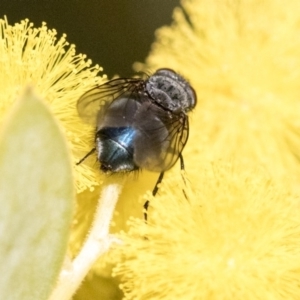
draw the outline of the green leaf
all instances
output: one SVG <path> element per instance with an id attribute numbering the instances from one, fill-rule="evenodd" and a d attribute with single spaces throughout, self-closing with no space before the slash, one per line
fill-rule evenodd
<path id="1" fill-rule="evenodd" d="M 46 105 L 36 97 L 28 89 L 26 93 L 13 109 L 0 134 L 0 299 L 37 300 L 47 299 L 56 282 L 66 251 L 69 234 L 74 203 L 74 193 L 71 164 L 69 154 L 65 140 L 57 124 Z"/>

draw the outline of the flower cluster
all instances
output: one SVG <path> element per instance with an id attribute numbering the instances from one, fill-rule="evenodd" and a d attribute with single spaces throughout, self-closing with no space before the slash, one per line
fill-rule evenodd
<path id="1" fill-rule="evenodd" d="M 91 60 L 87 60 L 85 55 L 75 53 L 75 46 L 69 44 L 66 40 L 66 34 L 57 40 L 55 30 L 48 29 L 44 22 L 40 28 L 35 28 L 27 19 L 11 27 L 6 19 L 0 19 L 0 66 L 1 74 L 0 87 L 1 91 L 0 100 L 0 123 L 8 109 L 15 100 L 20 97 L 27 85 L 33 85 L 37 93 L 48 102 L 52 111 L 60 122 L 72 150 L 74 163 L 84 156 L 93 146 L 93 134 L 94 128 L 83 123 L 79 118 L 76 109 L 76 103 L 78 99 L 85 91 L 102 82 L 105 76 L 101 77 L 97 75 L 102 69 L 96 65 L 91 68 Z M 96 171 L 85 163 L 77 167 L 76 182 L 78 192 L 92 188 L 99 183 L 99 175 Z"/>
<path id="2" fill-rule="evenodd" d="M 162 190 L 159 197 L 152 199 L 148 223 L 135 219 L 130 220 L 130 232 L 120 235 L 124 243 L 112 253 L 113 259 L 120 258 L 113 274 L 121 277 L 121 287 L 125 294 L 125 299 L 249 299 L 297 299 L 300 292 L 299 278 L 300 270 L 299 249 L 300 245 L 299 232 L 300 228 L 299 213 L 300 197 L 286 192 L 284 188 L 276 186 L 263 170 L 253 169 L 251 173 L 242 167 L 219 163 L 215 165 L 210 164 L 204 165 L 202 171 L 191 175 L 197 177 L 198 185 L 178 185 L 178 180 L 168 179 L 162 185 Z M 187 197 L 182 193 L 183 188 Z"/>

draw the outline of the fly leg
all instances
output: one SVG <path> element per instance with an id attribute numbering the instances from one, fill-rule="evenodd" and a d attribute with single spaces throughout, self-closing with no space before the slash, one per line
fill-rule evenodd
<path id="1" fill-rule="evenodd" d="M 96 148 L 94 148 L 86 154 L 83 158 L 79 160 L 76 164 L 77 165 L 81 164 L 84 160 L 96 151 Z"/>
<path id="2" fill-rule="evenodd" d="M 185 172 L 185 169 L 183 157 L 181 153 L 180 153 L 179 157 L 180 161 L 181 174 L 185 187 L 186 185 L 186 181 L 182 173 L 184 170 Z M 182 191 L 184 195 L 184 196 L 188 201 L 188 198 L 184 189 Z"/>
<path id="3" fill-rule="evenodd" d="M 161 172 L 156 183 L 152 192 L 152 195 L 155 196 L 158 191 L 159 187 L 158 186 L 162 181 L 164 176 L 164 172 Z M 144 204 L 144 219 L 147 224 L 147 213 L 150 201 L 148 199 Z"/>

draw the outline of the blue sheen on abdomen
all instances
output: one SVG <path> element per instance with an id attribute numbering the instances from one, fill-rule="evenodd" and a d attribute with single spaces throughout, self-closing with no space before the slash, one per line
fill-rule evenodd
<path id="1" fill-rule="evenodd" d="M 108 172 L 132 171 L 133 170 L 138 169 L 133 160 L 134 148 L 134 140 L 136 133 L 135 129 L 131 127 L 104 127 L 97 132 L 96 138 L 98 153 L 98 158 L 100 162 L 102 170 Z"/>

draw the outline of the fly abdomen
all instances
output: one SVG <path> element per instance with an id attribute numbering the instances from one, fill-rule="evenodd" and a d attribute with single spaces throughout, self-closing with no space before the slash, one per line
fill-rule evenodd
<path id="1" fill-rule="evenodd" d="M 139 168 L 134 164 L 133 158 L 134 150 L 133 145 L 134 139 L 136 132 L 134 128 L 130 127 L 105 127 L 97 131 L 96 137 L 96 146 L 98 154 L 98 159 L 100 163 L 100 167 L 102 171 L 107 172 L 126 172 L 133 171 Z"/>

